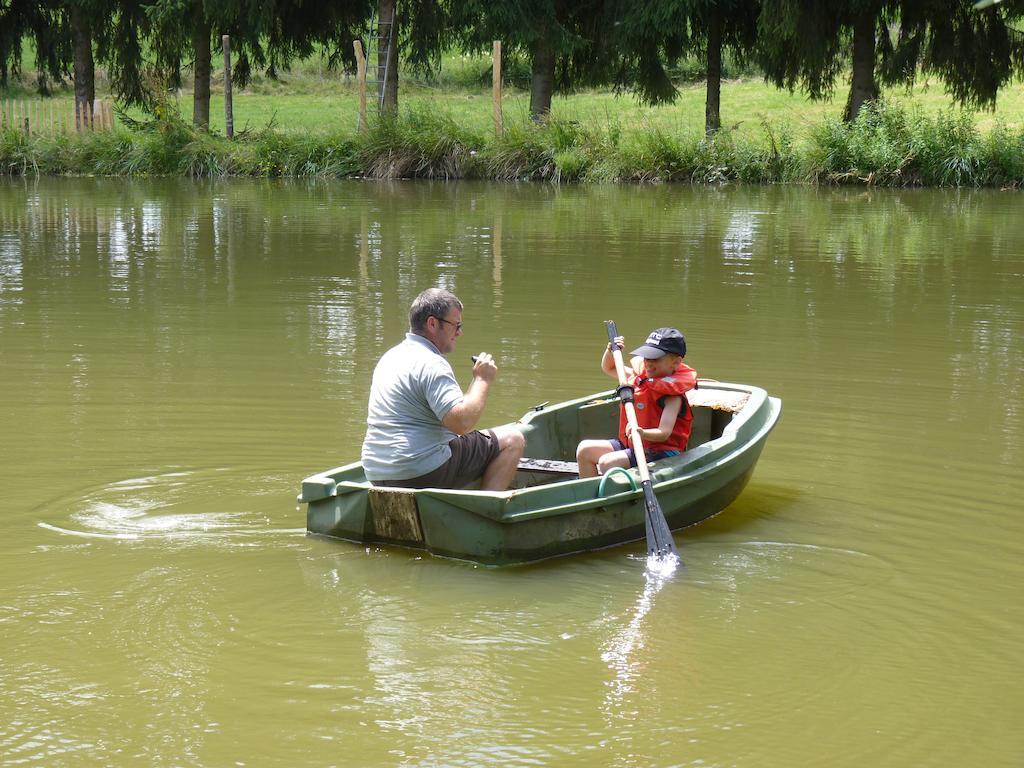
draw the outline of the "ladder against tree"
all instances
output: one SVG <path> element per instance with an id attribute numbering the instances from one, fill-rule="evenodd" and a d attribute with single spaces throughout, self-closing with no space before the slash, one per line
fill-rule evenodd
<path id="1" fill-rule="evenodd" d="M 376 54 L 378 63 L 372 70 L 375 74 L 374 78 L 366 80 L 368 84 L 374 85 L 377 89 L 377 105 L 379 110 L 383 110 L 386 84 L 389 73 L 388 64 L 392 58 L 390 52 L 394 43 L 394 24 L 396 9 L 396 5 L 392 5 L 390 21 L 382 21 L 376 12 L 371 17 L 367 38 L 368 45 L 366 55 L 367 62 L 371 62 Z M 380 53 L 384 51 L 389 52 L 383 59 L 382 64 Z"/>

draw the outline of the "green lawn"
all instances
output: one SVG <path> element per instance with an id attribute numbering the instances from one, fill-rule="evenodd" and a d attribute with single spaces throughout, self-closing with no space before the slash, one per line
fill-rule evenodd
<path id="1" fill-rule="evenodd" d="M 191 130 L 192 96 L 187 88 L 168 96 L 184 120 L 161 113 L 158 131 L 80 133 L 74 136 L 52 135 L 45 129 L 51 108 L 67 117 L 73 110 L 72 96 L 65 87 L 50 99 L 31 97 L 22 89 L 0 95 L 19 99 L 17 127 L 26 111 L 45 127 L 28 135 L 18 130 L 0 131 L 0 173 L 226 176 L 418 177 L 573 182 L 737 181 L 758 183 L 797 182 L 880 185 L 1024 187 L 1024 86 L 1017 82 L 1003 90 L 995 111 L 960 111 L 941 87 L 926 83 L 911 91 L 897 88 L 885 94 L 886 103 L 849 125 L 839 123 L 846 96 L 845 83 L 834 99 L 817 102 L 771 87 L 754 77 L 735 77 L 722 84 L 723 133 L 711 143 L 703 137 L 705 88 L 700 82 L 681 85 L 677 103 L 655 107 L 639 105 L 632 96 L 594 90 L 555 98 L 552 121 L 539 127 L 529 122 L 529 92 L 509 85 L 503 96 L 505 134 L 495 139 L 487 58 L 449 57 L 446 71 L 428 78 L 403 77 L 399 97 L 399 121 L 373 121 L 368 132 L 357 133 L 357 91 L 353 78 L 331 73 L 313 59 L 274 80 L 263 78 L 235 91 L 234 130 L 252 130 L 246 141 L 224 140 L 223 79 L 214 76 L 210 134 Z M 527 81 L 520 62 L 509 81 Z M 137 108 L 128 114 L 137 119 L 145 116 Z"/>
<path id="2" fill-rule="evenodd" d="M 301 84 L 297 93 L 290 93 L 287 82 L 273 88 L 262 87 L 234 91 L 234 120 L 237 131 L 245 126 L 264 127 L 272 123 L 279 130 L 320 131 L 355 128 L 358 99 L 354 84 L 347 85 L 341 79 L 324 79 L 311 88 L 309 81 Z M 552 116 L 564 120 L 575 120 L 590 126 L 620 125 L 624 130 L 649 126 L 680 134 L 703 133 L 705 105 L 704 83 L 684 85 L 675 104 L 659 106 L 642 106 L 631 96 L 599 91 L 588 91 L 554 98 Z M 840 118 L 845 102 L 845 92 L 828 101 L 813 102 L 802 95 L 779 90 L 759 80 L 741 80 L 722 83 L 721 112 L 723 126 L 750 134 L 763 135 L 763 124 L 798 135 L 829 117 Z M 444 90 L 406 83 L 399 91 L 399 105 L 445 114 L 472 129 L 489 130 L 493 127 L 491 91 Z M 999 119 L 1011 128 L 1024 124 L 1024 85 L 1016 83 L 1004 89 L 994 112 L 970 110 L 979 129 L 986 131 Z M 959 108 L 939 86 L 913 90 L 895 89 L 884 94 L 889 100 L 930 113 Z M 503 98 L 504 120 L 525 122 L 529 112 L 529 92 L 506 87 Z M 223 132 L 224 118 L 222 91 L 219 87 L 211 99 L 212 129 Z M 191 117 L 191 92 L 184 92 L 176 99 L 184 116 Z"/>
<path id="3" fill-rule="evenodd" d="M 274 127 L 283 132 L 331 132 L 356 128 L 357 95 L 354 78 L 328 72 L 321 63 L 313 59 L 286 73 L 277 81 L 262 78 L 246 89 L 235 88 L 234 129 Z M 633 97 L 604 91 L 589 91 L 555 97 L 552 112 L 557 119 L 578 121 L 589 127 L 617 126 L 626 131 L 648 127 L 680 135 L 699 135 L 703 131 L 705 91 L 703 83 L 682 84 L 676 104 L 653 107 L 639 105 Z M 779 90 L 758 79 L 738 79 L 722 83 L 722 125 L 752 136 L 764 136 L 763 123 L 769 123 L 774 131 L 786 131 L 799 140 L 808 128 L 841 115 L 846 96 L 846 83 L 841 84 L 832 100 L 813 102 L 802 95 Z M 399 92 L 400 107 L 445 114 L 471 130 L 489 131 L 493 128 L 490 87 L 466 85 L 487 71 L 487 58 L 457 56 L 446 58 L 446 70 L 430 84 L 422 80 L 403 80 Z M 995 111 L 971 111 L 979 130 L 988 131 L 998 119 L 1011 128 L 1024 125 L 1024 85 L 1016 82 L 1002 90 Z M 885 94 L 887 99 L 933 114 L 943 110 L 958 109 L 939 83 L 925 83 L 910 91 L 895 88 Z M 529 92 L 507 86 L 502 105 L 506 122 L 525 122 L 529 111 Z M 62 89 L 54 98 L 41 100 L 20 88 L 0 93 L 0 99 L 34 100 L 71 110 L 72 97 L 69 89 Z M 215 75 L 211 108 L 212 130 L 224 131 L 224 117 L 222 77 Z M 191 119 L 191 91 L 186 88 L 173 97 L 186 119 Z M 101 77 L 99 87 L 102 96 L 105 84 Z"/>

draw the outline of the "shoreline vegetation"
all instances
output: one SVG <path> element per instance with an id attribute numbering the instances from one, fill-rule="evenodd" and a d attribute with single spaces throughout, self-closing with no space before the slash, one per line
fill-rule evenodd
<path id="1" fill-rule="evenodd" d="M 813 103 L 753 81 L 736 85 L 737 122 L 708 138 L 684 102 L 672 112 L 639 108 L 629 97 L 589 94 L 569 96 L 540 124 L 532 123 L 514 91 L 505 101 L 504 135 L 495 137 L 489 97 L 483 91 L 451 83 L 411 89 L 396 119 L 371 118 L 367 131 L 356 131 L 351 86 L 300 75 L 287 84 L 268 83 L 236 98 L 235 126 L 263 119 L 264 127 L 246 128 L 229 141 L 214 128 L 210 132 L 194 129 L 171 95 L 162 98 L 149 115 L 121 112 L 113 131 L 26 132 L 18 126 L 0 129 L 0 174 L 15 176 L 50 175 L 343 178 L 538 181 L 553 183 L 778 183 L 882 186 L 993 187 L 1019 189 L 1024 183 L 1024 123 L 1016 121 L 1014 97 L 1008 109 L 984 116 L 947 106 L 938 93 L 880 100 L 849 123 L 844 123 L 834 103 Z M 342 116 L 351 127 L 315 128 L 331 116 Z"/>

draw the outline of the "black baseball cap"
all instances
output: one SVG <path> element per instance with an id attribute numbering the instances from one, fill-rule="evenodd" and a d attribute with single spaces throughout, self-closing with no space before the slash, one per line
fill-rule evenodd
<path id="1" fill-rule="evenodd" d="M 686 343 L 685 338 L 681 332 L 674 328 L 665 327 L 656 329 L 650 333 L 643 345 L 632 351 L 630 355 L 640 356 L 646 359 L 657 359 L 669 353 L 686 356 Z"/>

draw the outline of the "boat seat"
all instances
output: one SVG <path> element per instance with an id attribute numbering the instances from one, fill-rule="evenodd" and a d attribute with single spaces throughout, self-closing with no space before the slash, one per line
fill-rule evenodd
<path id="1" fill-rule="evenodd" d="M 732 413 L 739 413 L 746 404 L 750 396 L 748 392 L 733 392 L 721 390 L 698 388 L 686 393 L 687 400 L 692 408 L 702 407 Z"/>
<path id="2" fill-rule="evenodd" d="M 556 474 L 569 474 L 578 475 L 578 464 L 575 462 L 570 462 L 555 460 L 532 458 L 521 458 L 518 465 L 518 470 L 521 471 Z"/>

